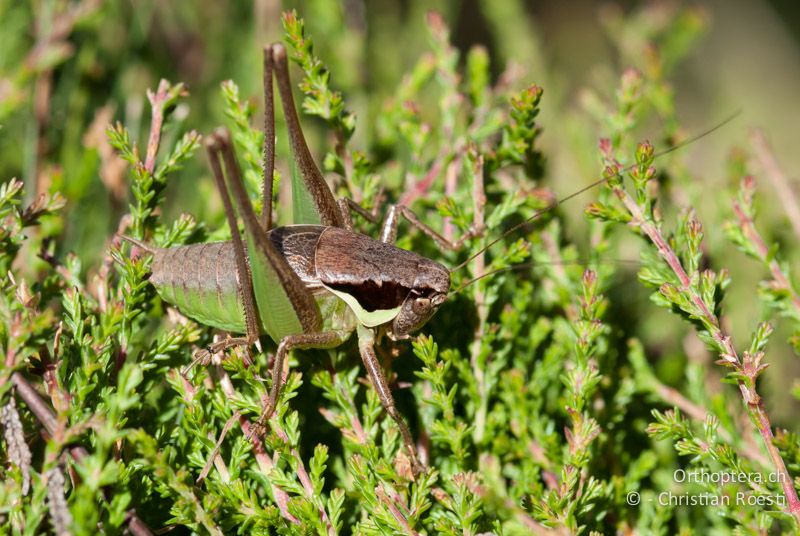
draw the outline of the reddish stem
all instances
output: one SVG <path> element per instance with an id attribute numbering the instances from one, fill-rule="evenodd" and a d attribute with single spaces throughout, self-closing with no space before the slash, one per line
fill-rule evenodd
<path id="1" fill-rule="evenodd" d="M 660 254 L 681 282 L 683 292 L 687 292 L 693 303 L 697 306 L 707 323 L 713 328 L 709 330 L 716 343 L 723 349 L 721 357 L 730 363 L 739 371 L 744 367 L 731 341 L 731 337 L 721 332 L 719 320 L 715 314 L 709 310 L 699 294 L 692 288 L 691 279 L 686 273 L 677 255 L 667 242 L 657 227 L 645 217 L 641 208 L 628 193 L 619 186 L 613 186 L 613 191 L 631 214 L 632 219 L 629 225 L 639 228 L 656 246 Z M 770 420 L 764 408 L 762 399 L 756 392 L 754 387 L 750 387 L 740 380 L 738 384 L 742 396 L 748 407 L 748 411 L 760 434 L 781 482 L 782 487 L 787 500 L 789 512 L 795 517 L 796 522 L 800 525 L 800 500 L 794 487 L 792 478 L 778 449 L 775 445 Z"/>
<path id="2" fill-rule="evenodd" d="M 756 228 L 753 220 L 746 213 L 737 200 L 733 200 L 733 209 L 742 228 L 744 235 L 748 238 L 758 254 L 761 260 L 767 265 L 774 280 L 778 287 L 788 292 L 790 295 L 793 306 L 800 312 L 800 298 L 791 284 L 788 278 L 781 268 L 777 260 L 773 259 L 769 261 L 769 249 L 762 237 Z"/>
<path id="3" fill-rule="evenodd" d="M 784 207 L 786 214 L 790 221 L 795 234 L 800 238 L 800 204 L 794 191 L 791 186 L 790 182 L 778 163 L 773 151 L 769 144 L 762 130 L 754 130 L 751 134 L 751 141 L 758 160 L 765 172 L 767 176 L 772 182 Z"/>
<path id="4" fill-rule="evenodd" d="M 152 175 L 154 171 L 156 158 L 159 147 L 161 134 L 164 118 L 164 104 L 168 98 L 168 94 L 170 86 L 168 81 L 162 79 L 155 93 L 148 91 L 147 95 L 152 108 L 152 118 L 147 148 L 146 158 L 144 166 L 148 174 Z"/>
<path id="5" fill-rule="evenodd" d="M 391 499 L 387 495 L 385 491 L 379 486 L 374 489 L 376 494 L 376 495 L 383 504 L 387 507 L 394 518 L 403 528 L 405 533 L 413 536 L 417 536 L 420 534 L 413 530 L 408 523 L 408 521 L 405 516 L 397 507 Z"/>
<path id="6" fill-rule="evenodd" d="M 56 416 L 27 380 L 16 372 L 11 374 L 11 381 L 15 386 L 19 395 L 43 427 L 48 435 L 52 436 L 58 431 L 58 422 Z M 152 536 L 150 529 L 137 515 L 134 509 L 130 509 L 126 519 L 129 531 L 136 536 Z M 67 451 L 75 460 L 79 462 L 89 456 L 88 452 L 83 446 L 70 446 Z M 104 492 L 109 503 L 112 501 L 110 491 L 106 488 Z"/>
<path id="7" fill-rule="evenodd" d="M 274 461 L 268 456 L 264 449 L 261 441 L 253 429 L 253 425 L 246 416 L 240 415 L 239 420 L 243 433 L 248 437 L 253 445 L 256 461 L 262 473 L 268 477 L 274 465 Z M 276 504 L 283 518 L 294 524 L 300 524 L 299 520 L 292 515 L 288 510 L 289 494 L 272 482 L 270 486 Z M 219 367 L 220 381 L 220 386 L 224 394 L 230 398 L 234 398 L 236 394 L 229 376 L 225 370 Z"/>
<path id="8" fill-rule="evenodd" d="M 290 447 L 290 453 L 295 458 L 297 465 L 296 472 L 306 496 L 311 502 L 315 494 L 313 485 L 304 466 L 304 464 L 296 448 Z M 326 527 L 326 530 L 329 535 L 335 535 L 336 533 L 324 508 L 323 506 L 319 508 L 320 517 Z M 284 430 L 277 426 L 273 426 L 273 430 L 275 431 L 279 438 L 289 445 L 289 440 Z"/>

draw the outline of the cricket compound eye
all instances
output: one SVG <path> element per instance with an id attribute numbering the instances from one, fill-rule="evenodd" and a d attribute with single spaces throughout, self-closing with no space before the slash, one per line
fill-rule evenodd
<path id="1" fill-rule="evenodd" d="M 428 313 L 431 307 L 431 299 L 427 298 L 420 297 L 413 300 L 412 309 L 416 314 L 421 315 Z"/>

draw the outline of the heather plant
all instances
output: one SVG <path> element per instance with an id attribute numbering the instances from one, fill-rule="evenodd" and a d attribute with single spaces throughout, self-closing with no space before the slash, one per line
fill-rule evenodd
<path id="1" fill-rule="evenodd" d="M 255 51 L 233 61 L 246 39 L 232 31 L 231 44 L 208 51 L 209 70 L 227 80 L 197 94 L 174 73 L 137 93 L 128 88 L 136 71 L 106 32 L 124 27 L 127 5 L 86 1 L 32 13 L 24 7 L 4 5 L 9 55 L 26 59 L 20 68 L 0 61 L 0 154 L 9 154 L 2 168 L 15 169 L 10 138 L 32 120 L 35 157 L 24 170 L 26 180 L 0 178 L 0 425 L 3 429 L 0 525 L 4 533 L 421 534 L 781 533 L 797 531 L 800 446 L 796 424 L 772 411 L 800 396 L 771 392 L 764 378 L 790 370 L 773 356 L 800 351 L 800 298 L 793 277 L 794 239 L 771 245 L 780 211 L 800 236 L 800 208 L 763 132 L 755 131 L 745 147 L 730 151 L 725 214 L 702 221 L 697 176 L 686 155 L 717 132 L 700 139 L 681 125 L 671 77 L 709 23 L 704 10 L 648 3 L 627 13 L 607 8 L 600 16 L 622 67 L 561 111 L 556 80 L 531 78 L 512 63 L 496 65 L 498 55 L 514 45 L 539 58 L 535 36 L 525 26 L 521 1 L 490 2 L 482 7 L 500 52 L 477 46 L 457 48 L 445 17 L 411 1 L 406 26 L 425 44 L 409 66 L 397 84 L 376 73 L 374 97 L 358 86 L 353 62 L 385 43 L 386 35 L 368 35 L 353 14 L 326 1 L 283 13 L 280 34 L 292 57 L 303 126 L 314 140 L 314 153 L 337 196 L 349 196 L 380 217 L 386 202 L 406 204 L 448 239 L 476 230 L 461 250 L 447 251 L 411 226 L 402 226 L 398 244 L 454 268 L 451 295 L 434 318 L 411 341 L 381 341 L 378 353 L 427 469 L 415 475 L 396 424 L 386 415 L 359 359 L 355 340 L 335 349 L 292 352 L 277 409 L 265 432 L 254 428 L 268 394 L 274 345 L 263 336 L 263 351 L 230 350 L 200 364 L 192 356 L 224 335 L 190 320 L 159 298 L 148 280 L 150 256 L 119 239 L 121 234 L 161 247 L 231 238 L 201 154 L 204 133 L 218 122 L 230 128 L 249 195 L 259 211 L 264 139 Z M 548 108 L 582 117 L 569 149 L 585 174 L 567 193 L 586 187 L 583 201 L 553 193 L 555 149 L 544 142 L 558 127 L 543 120 Z M 277 166 L 273 179 L 278 222 L 292 223 L 284 190 L 293 173 L 279 110 Z M 89 114 L 96 88 L 77 92 L 102 65 L 116 65 L 117 95 Z M 725 292 L 751 283 L 728 273 L 729 265 L 748 262 L 766 279 L 732 305 Z M 761 218 L 759 172 L 783 190 L 781 210 Z M 139 11 L 128 43 L 158 63 L 136 28 L 145 15 Z M 748 334 L 733 332 L 729 310 L 747 311 Z M 29 44 L 18 29 L 35 15 L 37 43 Z M 209 42 L 229 28 L 208 14 Z M 356 218 L 356 229 L 375 237 L 380 225 Z M 54 126 L 53 115 L 63 104 L 67 127 Z M 584 207 L 586 219 L 580 226 L 569 216 Z M 735 120 L 721 129 L 742 129 Z"/>

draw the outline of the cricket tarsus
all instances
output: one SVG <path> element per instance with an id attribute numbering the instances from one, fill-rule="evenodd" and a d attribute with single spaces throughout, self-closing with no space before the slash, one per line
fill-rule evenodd
<path id="1" fill-rule="evenodd" d="M 244 361 L 246 367 L 252 366 L 253 362 L 249 347 L 253 344 L 256 344 L 258 340 L 258 333 L 255 338 L 247 337 L 230 337 L 211 344 L 206 347 L 195 352 L 193 361 L 184 373 L 190 369 L 196 364 L 207 365 L 211 363 L 211 360 L 214 355 L 224 352 L 228 349 L 241 346 L 245 348 Z"/>

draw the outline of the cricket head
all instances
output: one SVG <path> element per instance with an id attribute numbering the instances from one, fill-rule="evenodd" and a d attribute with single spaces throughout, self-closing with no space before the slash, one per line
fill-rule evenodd
<path id="1" fill-rule="evenodd" d="M 395 340 L 408 338 L 410 334 L 419 329 L 430 319 L 447 297 L 450 287 L 450 272 L 446 267 L 432 260 L 421 258 L 415 278 L 408 294 L 402 304 L 398 313 L 394 318 L 387 332 L 388 336 Z"/>
<path id="2" fill-rule="evenodd" d="M 325 288 L 345 302 L 363 326 L 371 328 L 380 327 L 391 339 L 406 339 L 427 322 L 445 300 L 450 290 L 450 271 L 443 265 L 417 254 L 345 229 L 326 226 L 317 239 L 314 249 L 314 275 Z"/>

